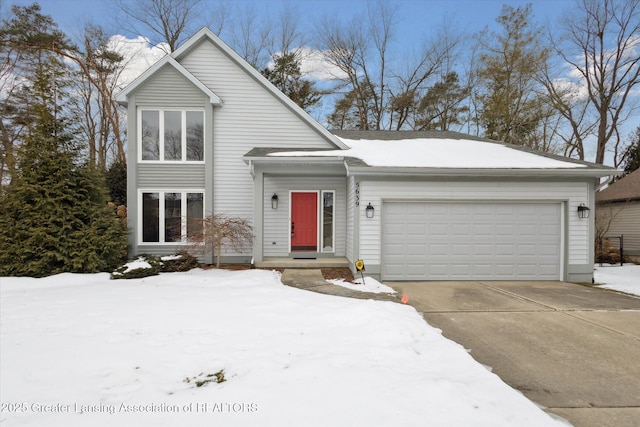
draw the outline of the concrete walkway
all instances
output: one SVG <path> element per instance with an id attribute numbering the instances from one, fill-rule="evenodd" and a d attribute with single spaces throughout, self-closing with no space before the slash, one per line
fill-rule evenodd
<path id="1" fill-rule="evenodd" d="M 640 299 L 605 290 L 561 282 L 398 282 L 386 284 L 409 296 L 409 303 L 422 313 L 428 323 L 441 329 L 444 335 L 468 349 L 476 360 L 488 366 L 507 383 L 550 412 L 558 415 L 579 427 L 640 427 Z"/>
<path id="2" fill-rule="evenodd" d="M 399 302 L 399 298 L 394 295 L 375 293 L 362 292 L 331 284 L 325 281 L 323 277 L 320 269 L 301 269 L 295 268 L 293 269 L 285 269 L 281 279 L 282 283 L 289 286 L 324 294 L 361 299 L 371 299 L 375 300 Z"/>

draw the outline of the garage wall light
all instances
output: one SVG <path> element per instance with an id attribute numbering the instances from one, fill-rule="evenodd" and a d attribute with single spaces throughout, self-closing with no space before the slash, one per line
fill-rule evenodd
<path id="1" fill-rule="evenodd" d="M 271 205 L 272 209 L 277 209 L 278 207 L 278 196 L 275 192 L 271 198 Z"/>
<path id="2" fill-rule="evenodd" d="M 590 212 L 590 208 L 588 207 L 583 203 L 581 203 L 577 208 L 577 210 L 579 218 L 584 219 L 589 218 Z"/>
<path id="3" fill-rule="evenodd" d="M 374 216 L 374 212 L 375 208 L 369 203 L 365 210 L 367 219 L 368 218 L 373 218 Z"/>

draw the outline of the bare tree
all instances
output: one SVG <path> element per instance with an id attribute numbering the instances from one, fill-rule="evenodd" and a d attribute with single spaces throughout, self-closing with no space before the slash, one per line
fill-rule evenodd
<path id="1" fill-rule="evenodd" d="M 367 80 L 371 81 L 375 84 L 372 89 L 375 104 L 374 115 L 375 121 L 374 125 L 377 130 L 382 129 L 381 124 L 387 107 L 385 99 L 385 94 L 389 91 L 387 80 L 387 53 L 391 41 L 394 36 L 394 31 L 397 24 L 397 7 L 390 6 L 390 3 L 386 3 L 382 0 L 378 0 L 375 4 L 370 2 L 368 6 L 369 26 L 369 33 L 375 47 L 376 60 L 377 64 L 376 70 L 377 72 L 374 77 L 367 76 Z M 366 68 L 363 68 L 366 74 Z"/>
<path id="2" fill-rule="evenodd" d="M 410 128 L 416 128 L 419 120 L 416 116 L 421 98 L 425 95 L 427 81 L 438 75 L 444 80 L 453 70 L 452 64 L 457 56 L 457 49 L 461 40 L 461 35 L 453 31 L 454 26 L 448 17 L 437 30 L 432 38 L 424 41 L 420 49 L 409 55 L 405 62 L 404 70 L 396 70 L 393 74 L 393 84 L 389 86 L 391 102 L 391 108 L 390 129 L 401 130 L 407 123 Z"/>
<path id="3" fill-rule="evenodd" d="M 254 5 L 248 5 L 243 8 L 239 7 L 236 10 L 236 19 L 234 19 L 234 25 L 230 35 L 230 45 L 238 54 L 257 70 L 264 68 L 268 61 L 269 56 L 268 49 L 270 45 L 272 29 L 268 18 L 262 20 Z"/>
<path id="4" fill-rule="evenodd" d="M 118 162 L 126 162 L 125 145 L 119 107 L 115 101 L 115 93 L 119 90 L 118 79 L 125 66 L 124 58 L 109 45 L 110 39 L 99 26 L 88 25 L 85 29 L 83 40 L 83 49 L 71 59 L 79 65 L 80 71 L 79 85 L 81 85 L 79 101 L 83 102 L 84 128 L 89 145 L 90 161 L 100 169 L 106 170 L 109 156 Z"/>
<path id="5" fill-rule="evenodd" d="M 193 231 L 189 233 L 188 239 L 192 244 L 192 248 L 198 248 L 204 251 L 205 254 L 209 253 L 216 256 L 216 267 L 220 268 L 222 249 L 223 247 L 231 249 L 237 252 L 241 252 L 251 244 L 253 240 L 253 229 L 249 222 L 246 218 L 228 216 L 224 214 L 212 214 L 192 225 Z"/>
<path id="6" fill-rule="evenodd" d="M 272 58 L 276 56 L 284 56 L 293 53 L 297 59 L 302 59 L 301 55 L 304 47 L 308 41 L 305 36 L 305 32 L 300 27 L 300 18 L 297 8 L 287 7 L 282 9 L 275 19 L 269 33 L 266 47 L 269 54 Z"/>
<path id="7" fill-rule="evenodd" d="M 612 205 L 605 203 L 600 203 L 596 205 L 595 224 L 595 231 L 594 235 L 595 239 L 595 261 L 600 262 L 610 262 L 608 251 L 610 244 L 607 239 L 607 235 L 616 218 L 626 207 L 626 203 Z"/>
<path id="8" fill-rule="evenodd" d="M 562 140 L 563 148 L 563 155 L 570 157 L 576 157 L 581 160 L 585 160 L 585 141 L 594 131 L 596 122 L 590 118 L 589 109 L 589 104 L 588 99 L 580 95 L 580 88 L 562 79 L 556 77 L 560 72 L 551 72 L 549 64 L 540 76 L 540 81 L 545 90 L 544 96 L 548 105 L 552 106 L 565 123 L 569 125 L 571 132 L 556 132 L 556 136 Z"/>
<path id="9" fill-rule="evenodd" d="M 478 74 L 479 62 L 477 59 L 479 47 L 477 46 L 470 46 L 470 54 L 464 63 L 463 74 L 466 88 L 469 88 L 469 95 L 466 100 L 469 113 L 467 116 L 467 120 L 464 126 L 468 134 L 473 134 L 480 137 L 481 129 L 479 125 L 480 121 L 479 113 L 481 108 L 480 101 L 480 87 Z"/>
<path id="10" fill-rule="evenodd" d="M 344 97 L 348 97 L 353 100 L 349 107 L 353 106 L 357 112 L 358 122 L 357 127 L 363 130 L 367 130 L 371 127 L 370 112 L 370 97 L 367 90 L 366 72 L 362 68 L 368 65 L 362 61 L 368 49 L 368 40 L 363 31 L 362 27 L 355 21 L 343 25 L 334 17 L 325 16 L 319 23 L 317 31 L 324 59 L 330 64 L 342 72 L 343 76 L 339 79 L 342 83 L 335 89 L 342 90 L 347 89 Z"/>
<path id="11" fill-rule="evenodd" d="M 141 35 L 152 34 L 150 38 L 154 44 L 166 43 L 170 53 L 175 51 L 188 35 L 194 32 L 196 28 L 204 23 L 203 19 L 202 0 L 113 0 L 117 10 L 126 18 L 123 22 L 127 30 Z"/>
<path id="12" fill-rule="evenodd" d="M 20 111 L 12 100 L 14 93 L 19 89 L 21 78 L 19 74 L 19 64 L 23 58 L 23 54 L 9 43 L 7 35 L 2 34 L 0 41 L 0 53 L 4 59 L 0 62 L 0 182 L 0 188 L 14 176 L 16 169 L 16 149 L 19 137 L 25 124 L 13 119 Z"/>
<path id="13" fill-rule="evenodd" d="M 618 127 L 638 108 L 631 101 L 633 90 L 640 82 L 640 56 L 638 52 L 640 45 L 640 3 L 636 0 L 578 0 L 576 12 L 565 17 L 562 24 L 564 30 L 563 37 L 554 42 L 555 50 L 572 69 L 578 77 L 571 83 L 584 89 L 589 109 L 593 112 L 594 120 L 591 125 L 586 125 L 586 130 L 593 126 L 597 139 L 595 163 L 603 164 L 607 150 L 614 150 L 614 158 L 617 159 L 621 140 Z M 561 111 L 572 127 L 575 149 L 584 156 L 584 141 L 583 133 L 585 126 L 582 122 L 584 115 L 570 116 L 559 100 Z"/>
<path id="14" fill-rule="evenodd" d="M 388 75 L 388 50 L 393 37 L 396 20 L 396 11 L 385 3 L 377 2 L 375 8 L 370 5 L 365 25 L 360 19 L 355 18 L 349 22 L 342 23 L 334 17 L 326 16 L 319 21 L 316 31 L 320 47 L 326 61 L 344 74 L 340 79 L 342 83 L 335 89 L 346 90 L 344 96 L 353 99 L 353 108 L 357 111 L 358 123 L 357 127 L 364 130 L 384 128 L 384 120 L 388 105 L 387 96 L 389 92 Z"/>

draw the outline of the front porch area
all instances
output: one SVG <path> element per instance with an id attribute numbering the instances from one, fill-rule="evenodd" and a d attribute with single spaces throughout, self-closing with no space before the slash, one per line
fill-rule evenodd
<path id="1" fill-rule="evenodd" d="M 287 257 L 273 257 L 269 258 L 264 258 L 264 260 L 260 262 L 256 262 L 255 265 L 258 268 L 316 268 L 314 269 L 349 267 L 349 261 L 344 257 L 331 257 L 311 259 L 295 259 Z"/>

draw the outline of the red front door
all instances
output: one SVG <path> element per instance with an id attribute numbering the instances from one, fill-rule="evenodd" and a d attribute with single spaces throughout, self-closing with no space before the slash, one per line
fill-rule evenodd
<path id="1" fill-rule="evenodd" d="M 291 195 L 291 251 L 317 251 L 317 232 L 318 196 L 316 192 L 293 192 Z"/>

